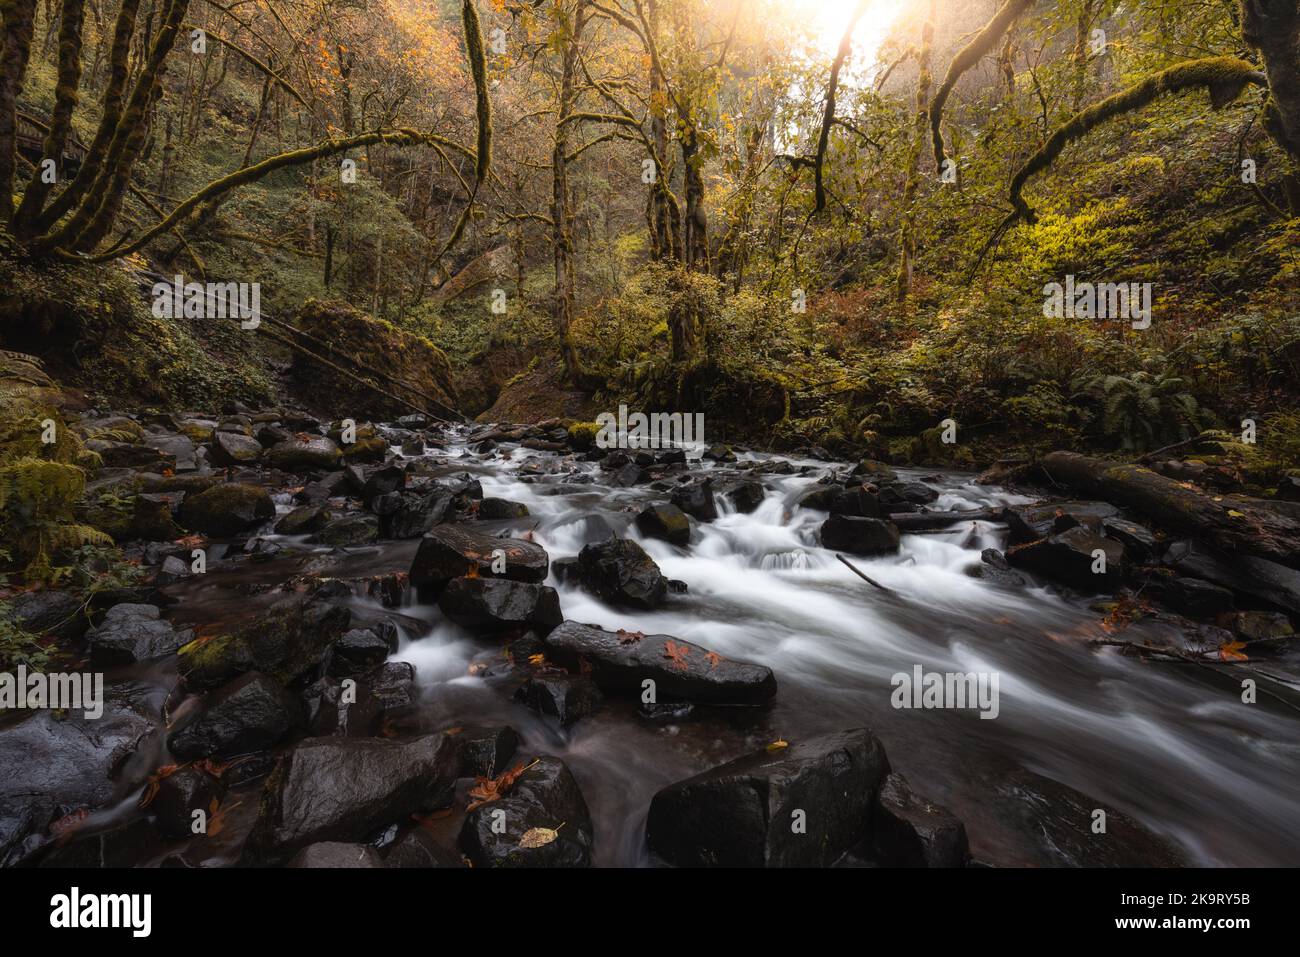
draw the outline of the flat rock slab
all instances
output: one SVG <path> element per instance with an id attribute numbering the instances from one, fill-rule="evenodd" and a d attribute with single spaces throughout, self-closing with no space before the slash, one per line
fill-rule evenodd
<path id="1" fill-rule="evenodd" d="M 867 838 L 872 805 L 890 767 L 882 745 L 868 729 L 857 729 L 811 738 L 776 749 L 764 749 L 664 788 L 653 797 L 645 827 L 649 849 L 676 866 L 769 867 L 826 867 Z"/>
<path id="2" fill-rule="evenodd" d="M 617 633 L 572 621 L 564 621 L 544 639 L 558 659 L 576 665 L 585 662 L 591 666 L 593 680 L 606 692 L 642 693 L 646 679 L 654 681 L 657 699 L 686 699 L 697 703 L 751 705 L 767 702 L 776 694 L 776 680 L 771 670 L 764 666 L 729 660 L 693 643 L 667 635 L 646 635 L 639 637 L 632 633 Z"/>
<path id="3" fill-rule="evenodd" d="M 461 524 L 445 524 L 436 527 L 422 538 L 410 571 L 411 585 L 436 594 L 451 580 L 469 574 L 472 567 L 479 578 L 504 578 L 508 580 L 539 584 L 546 580 L 549 569 L 548 555 L 541 546 L 520 540 L 495 537 L 482 530 Z M 504 557 L 504 571 L 494 571 L 493 566 L 502 567 L 501 562 L 493 557 L 497 552 Z"/>
<path id="4" fill-rule="evenodd" d="M 124 664 L 160 658 L 175 652 L 194 637 L 190 630 L 176 630 L 170 622 L 161 618 L 158 606 L 132 603 L 121 603 L 110 608 L 101 624 L 86 633 L 93 661 L 98 664 Z"/>

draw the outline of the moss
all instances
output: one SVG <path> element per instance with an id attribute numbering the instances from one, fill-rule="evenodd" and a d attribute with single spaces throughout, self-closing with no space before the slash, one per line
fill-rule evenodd
<path id="1" fill-rule="evenodd" d="M 599 424 L 592 422 L 576 422 L 568 427 L 568 435 L 574 447 L 580 450 L 587 450 L 593 447 L 597 436 L 601 428 Z"/>

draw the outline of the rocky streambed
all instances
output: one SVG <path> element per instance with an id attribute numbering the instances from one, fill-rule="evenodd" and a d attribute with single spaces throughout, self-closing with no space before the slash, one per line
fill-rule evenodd
<path id="1" fill-rule="evenodd" d="M 560 425 L 447 427 L 416 416 L 350 430 L 303 414 L 234 408 L 222 415 L 84 416 L 81 426 L 105 464 L 88 485 L 84 520 L 110 532 L 145 572 L 140 582 L 81 598 L 54 589 L 17 596 L 10 615 L 106 674 L 105 714 L 11 713 L 0 720 L 0 861 L 13 865 L 395 867 L 652 865 L 857 866 L 1284 864 L 1300 853 L 1300 745 L 1294 624 L 1300 614 L 1300 575 L 1285 560 L 1240 554 L 1105 499 L 960 475 L 734 451 L 602 451 Z M 971 707 L 897 707 L 897 674 L 996 675 L 996 717 Z"/>

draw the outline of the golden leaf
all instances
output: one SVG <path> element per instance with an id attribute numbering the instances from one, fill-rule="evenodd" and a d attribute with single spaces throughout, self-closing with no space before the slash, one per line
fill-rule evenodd
<path id="1" fill-rule="evenodd" d="M 545 846 L 556 840 L 559 830 L 565 825 L 562 823 L 554 829 L 541 827 L 531 828 L 522 835 L 519 845 L 522 848 L 530 849 Z"/>

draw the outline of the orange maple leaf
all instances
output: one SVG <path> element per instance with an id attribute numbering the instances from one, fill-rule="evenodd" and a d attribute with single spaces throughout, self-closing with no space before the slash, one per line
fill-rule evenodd
<path id="1" fill-rule="evenodd" d="M 1218 649 L 1219 660 L 1225 662 L 1234 661 L 1249 661 L 1248 655 L 1240 650 L 1246 647 L 1245 642 L 1235 641 L 1227 641 L 1221 644 Z"/>
<path id="2" fill-rule="evenodd" d="M 619 637 L 620 644 L 632 644 L 637 642 L 644 638 L 645 634 L 640 631 L 627 631 L 623 629 L 619 629 L 617 633 Z"/>
<path id="3" fill-rule="evenodd" d="M 467 805 L 467 811 L 471 811 L 484 804 L 497 800 L 505 795 L 523 773 L 537 763 L 539 759 L 535 759 L 526 766 L 521 763 L 495 778 L 477 777 L 475 785 L 468 793 L 470 801 Z"/>
<path id="4" fill-rule="evenodd" d="M 721 655 L 713 651 L 708 651 L 705 656 L 708 661 L 711 670 L 716 667 L 725 660 Z"/>
<path id="5" fill-rule="evenodd" d="M 687 659 L 690 650 L 689 646 L 669 640 L 664 646 L 663 655 L 669 659 L 673 668 L 679 670 L 687 670 L 689 666 Z"/>

